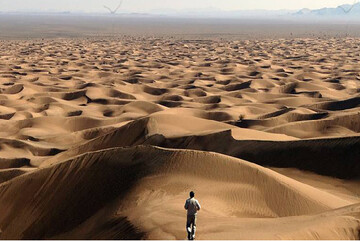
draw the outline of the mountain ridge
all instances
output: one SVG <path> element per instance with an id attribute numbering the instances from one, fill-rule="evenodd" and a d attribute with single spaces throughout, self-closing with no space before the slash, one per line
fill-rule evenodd
<path id="1" fill-rule="evenodd" d="M 294 17 L 335 17 L 335 18 L 347 16 L 356 17 L 354 18 L 360 17 L 360 2 L 352 4 L 343 4 L 336 7 L 326 7 L 318 9 L 313 9 L 305 8 L 298 10 L 281 9 L 277 10 L 254 9 L 250 10 L 222 10 L 218 8 L 188 9 L 174 10 L 176 9 L 155 9 L 143 12 L 134 12 L 123 10 L 118 13 L 112 15 L 121 16 L 134 16 L 163 17 L 208 18 L 234 18 L 269 17 L 277 17 L 281 18 Z M 33 11 L 29 12 L 25 11 L 14 11 L 8 12 L 0 11 L 0 14 L 37 14 L 41 15 L 45 14 L 66 15 L 109 15 L 104 12 L 86 12 L 64 11 Z"/>

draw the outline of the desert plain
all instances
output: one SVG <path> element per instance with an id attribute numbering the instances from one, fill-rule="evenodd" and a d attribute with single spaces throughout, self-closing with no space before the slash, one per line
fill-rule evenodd
<path id="1" fill-rule="evenodd" d="M 356 36 L 319 35 L 303 32 L 292 35 L 266 36 L 247 38 L 250 34 L 230 37 L 224 33 L 212 35 L 210 30 L 202 35 L 163 34 L 142 36 L 138 34 L 114 34 L 108 24 L 109 36 L 102 33 L 97 36 L 87 34 L 53 36 L 49 29 L 38 35 L 24 36 L 24 31 L 1 33 L 0 45 L 0 239 L 186 239 L 186 213 L 183 207 L 189 191 L 194 190 L 202 206 L 198 219 L 197 239 L 360 239 L 360 64 L 360 38 Z"/>

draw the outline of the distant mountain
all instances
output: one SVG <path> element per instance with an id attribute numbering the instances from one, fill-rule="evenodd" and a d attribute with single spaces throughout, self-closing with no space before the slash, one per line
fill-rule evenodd
<path id="1" fill-rule="evenodd" d="M 224 10 L 216 8 L 188 9 L 176 10 L 178 9 L 155 9 L 143 12 L 136 13 L 130 12 L 125 9 L 114 16 L 125 17 L 159 17 L 192 18 L 208 18 L 231 19 L 256 19 L 260 18 L 271 19 L 291 19 L 293 18 L 303 20 L 315 18 L 331 19 L 334 18 L 337 20 L 340 18 L 349 19 L 343 17 L 347 16 L 356 21 L 360 20 L 360 2 L 355 4 L 346 4 L 333 8 L 322 8 L 313 10 L 306 8 L 299 10 L 263 10 L 259 9 L 249 10 Z M 90 13 L 84 12 L 67 12 L 69 11 L 58 12 L 55 10 L 39 11 L 33 10 L 35 11 L 2 12 L 0 12 L 1 15 L 6 14 L 32 14 L 77 15 L 109 15 L 106 11 Z"/>
<path id="2" fill-rule="evenodd" d="M 307 8 L 304 8 L 294 14 L 295 15 L 306 15 L 311 14 L 311 10 Z"/>
<path id="3" fill-rule="evenodd" d="M 263 16 L 261 17 L 282 16 L 287 16 L 292 14 L 296 11 L 292 10 L 263 10 L 259 9 L 251 10 L 238 10 L 228 11 L 215 8 L 206 8 L 202 9 L 185 9 L 181 10 L 165 9 L 156 9 L 151 11 L 152 14 L 160 14 L 166 16 L 178 17 L 207 18 L 239 18 L 256 17 Z"/>
<path id="4" fill-rule="evenodd" d="M 277 17 L 284 18 L 297 16 L 312 17 L 322 17 L 333 18 L 346 16 L 350 16 L 354 18 L 360 17 L 360 2 L 352 5 L 350 4 L 344 4 L 339 6 L 335 8 L 324 8 L 312 10 L 307 8 L 302 9 L 298 11 L 296 10 L 263 10 L 259 9 L 251 10 L 239 10 L 227 11 L 215 8 L 193 9 L 176 10 L 170 9 L 161 9 L 153 10 L 151 13 L 161 14 L 165 16 L 188 17 L 197 17 L 202 18 L 206 17 L 213 18 L 237 18 L 268 17 L 272 18 Z"/>
<path id="5" fill-rule="evenodd" d="M 354 16 L 352 17 L 359 16 L 360 18 L 360 2 L 353 5 L 347 4 L 341 5 L 335 8 L 324 8 L 313 10 L 307 9 L 303 9 L 295 13 L 294 14 L 294 15 L 301 16 L 323 16 L 328 17 L 345 16 L 349 15 L 350 16 Z"/>

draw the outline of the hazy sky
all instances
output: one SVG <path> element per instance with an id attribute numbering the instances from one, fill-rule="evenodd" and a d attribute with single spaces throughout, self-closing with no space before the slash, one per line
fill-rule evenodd
<path id="1" fill-rule="evenodd" d="M 225 10 L 252 9 L 293 9 L 310 8 L 312 9 L 324 7 L 332 7 L 347 3 L 354 3 L 354 0 L 177 0 L 124 0 L 123 10 L 134 12 L 146 12 L 155 9 L 190 9 L 213 8 L 217 8 Z M 102 12 L 106 10 L 103 7 L 104 4 L 110 7 L 116 7 L 120 0 L 0 0 L 0 11 L 44 11 L 48 10 L 57 11 L 73 11 L 96 12 Z"/>

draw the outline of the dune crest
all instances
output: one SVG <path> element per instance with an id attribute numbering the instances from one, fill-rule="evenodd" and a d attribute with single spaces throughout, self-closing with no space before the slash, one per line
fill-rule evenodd
<path id="1" fill-rule="evenodd" d="M 2 215 L 0 219 L 0 225 L 3 231 L 1 238 L 8 239 L 27 239 L 31 237 L 39 239 L 73 237 L 77 235 L 88 238 L 94 238 L 97 230 L 107 223 L 117 220 L 116 224 L 120 226 L 116 233 L 109 233 L 109 238 L 120 237 L 139 238 L 143 230 L 149 238 L 160 238 L 158 232 L 152 233 L 151 222 L 145 217 L 154 213 L 153 222 L 165 215 L 179 221 L 177 225 L 171 222 L 171 226 L 179 227 L 168 235 L 180 238 L 182 218 L 172 216 L 180 212 L 175 205 L 183 202 L 182 196 L 186 194 L 188 188 L 193 188 L 201 193 L 202 202 L 206 205 L 202 214 L 202 222 L 216 218 L 224 219 L 228 216 L 235 218 L 248 218 L 250 226 L 255 223 L 278 217 L 288 219 L 300 215 L 317 217 L 321 213 L 344 207 L 349 207 L 347 212 L 340 213 L 337 218 L 349 219 L 347 223 L 350 231 L 353 224 L 348 217 L 357 217 L 358 213 L 350 208 L 353 203 L 284 176 L 268 169 L 237 159 L 214 153 L 186 150 L 163 149 L 147 146 L 138 146 L 129 148 L 118 148 L 86 153 L 73 159 L 17 177 L 0 185 L 0 204 Z M 90 222 L 99 212 L 103 213 L 102 223 L 93 224 L 86 232 L 82 229 L 83 222 Z M 314 233 L 322 233 L 321 224 L 318 231 L 313 227 L 304 225 L 303 232 L 309 229 L 315 229 Z M 163 209 L 163 202 L 169 203 L 169 208 Z M 158 228 L 168 227 L 166 223 L 162 223 Z M 205 188 L 212 183 L 212 190 Z M 291 235 L 285 231 L 279 235 Z M 242 237 L 234 234 L 230 238 Z M 129 200 L 135 204 L 128 206 Z M 16 207 L 17 215 L 12 211 Z M 19 188 L 27 191 L 18 192 Z M 50 209 L 54 212 L 43 212 Z M 280 195 L 273 195 L 274 191 Z M 95 184 L 90 186 L 89 182 Z"/>

